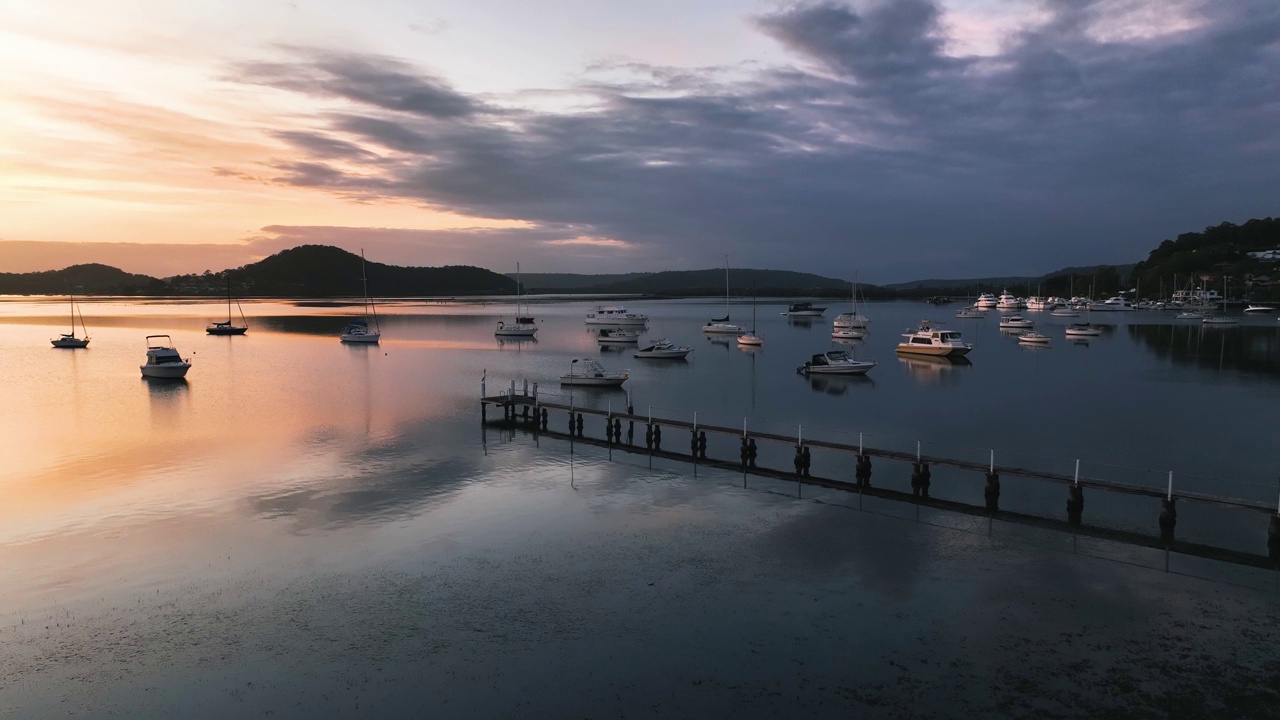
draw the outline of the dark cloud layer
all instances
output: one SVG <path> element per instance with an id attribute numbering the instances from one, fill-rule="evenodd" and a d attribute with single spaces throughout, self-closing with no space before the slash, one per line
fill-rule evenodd
<path id="1" fill-rule="evenodd" d="M 296 61 L 241 66 L 237 79 L 342 104 L 315 119 L 312 131 L 277 135 L 295 150 L 291 158 L 264 159 L 277 169 L 276 181 L 373 201 L 387 197 L 489 218 L 519 218 L 537 229 L 477 235 L 474 261 L 490 265 L 489 247 L 534 256 L 561 255 L 560 270 L 604 270 L 613 251 L 618 268 L 714 266 L 723 252 L 733 252 L 735 263 L 849 274 L 855 265 L 879 281 L 925 276 L 1044 271 L 1063 265 L 1138 259 L 1165 236 L 1213 223 L 1276 213 L 1280 175 L 1280 7 L 1269 0 L 1206 4 L 1194 29 L 1143 40 L 1097 41 L 1089 29 L 1108 21 L 1104 2 L 1052 2 L 1050 22 L 1010 38 L 996 57 L 948 56 L 939 8 L 928 0 L 896 0 L 858 7 L 832 2 L 791 6 L 754 19 L 755 26 L 795 55 L 796 66 L 763 69 L 748 77 L 711 68 L 698 72 L 629 64 L 625 82 L 586 78 L 576 90 L 595 99 L 589 111 L 553 112 L 503 108 L 459 92 L 440 79 L 395 59 L 312 50 L 298 51 Z M 629 245 L 601 251 L 590 267 L 577 267 L 571 253 L 547 241 L 577 235 L 621 240 Z"/>

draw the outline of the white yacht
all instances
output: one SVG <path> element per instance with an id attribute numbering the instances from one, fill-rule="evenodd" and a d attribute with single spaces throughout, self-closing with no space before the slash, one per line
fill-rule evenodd
<path id="1" fill-rule="evenodd" d="M 638 343 L 641 333 L 639 330 L 626 330 L 614 328 L 599 328 L 597 336 L 597 342 L 601 344 L 631 344 Z"/>
<path id="2" fill-rule="evenodd" d="M 973 306 L 974 307 L 980 309 L 990 309 L 998 307 L 998 300 L 992 293 L 981 293 L 978 297 Z"/>
<path id="3" fill-rule="evenodd" d="M 561 376 L 560 380 L 562 385 L 609 387 L 620 387 L 629 377 L 628 372 L 614 373 L 608 372 L 599 362 L 591 358 L 573 359 L 570 373 Z"/>
<path id="4" fill-rule="evenodd" d="M 1023 305 L 1022 301 L 1018 298 L 1010 293 L 1005 289 L 998 298 L 996 307 L 1000 309 L 1021 309 Z"/>
<path id="5" fill-rule="evenodd" d="M 986 311 L 975 306 L 960 309 L 955 315 L 955 317 L 965 319 L 978 319 L 985 318 L 987 315 Z"/>
<path id="6" fill-rule="evenodd" d="M 930 322 L 925 320 L 915 332 L 910 332 L 903 335 L 906 340 L 897 346 L 897 352 L 903 353 L 938 356 L 959 357 L 966 355 L 973 349 L 973 345 L 962 342 L 961 333 L 957 331 L 943 330 L 934 327 Z"/>
<path id="7" fill-rule="evenodd" d="M 834 350 L 823 353 L 813 355 L 811 360 L 797 368 L 797 372 L 804 375 L 819 374 L 861 375 L 866 373 L 877 365 L 876 361 L 862 361 L 851 358 L 846 351 Z"/>
<path id="8" fill-rule="evenodd" d="M 1051 337 L 1033 331 L 1023 333 L 1018 336 L 1019 343 L 1037 345 L 1050 345 Z"/>
<path id="9" fill-rule="evenodd" d="M 1043 297 L 1037 296 L 1028 297 L 1025 305 L 1027 310 L 1034 311 L 1052 310 L 1055 306 L 1053 303 Z"/>
<path id="10" fill-rule="evenodd" d="M 839 340 L 860 340 L 866 337 L 866 331 L 852 328 L 839 328 L 833 330 L 831 334 L 832 339 Z"/>
<path id="11" fill-rule="evenodd" d="M 597 306 L 593 312 L 589 312 L 584 323 L 591 325 L 642 326 L 647 324 L 649 319 L 647 315 L 631 313 L 623 306 Z"/>
<path id="12" fill-rule="evenodd" d="M 1135 309 L 1127 299 L 1121 296 L 1114 296 L 1101 303 L 1093 302 L 1089 303 L 1088 308 L 1091 311 L 1134 311 Z"/>
<path id="13" fill-rule="evenodd" d="M 538 329 L 532 316 L 523 316 L 521 312 L 522 290 L 522 277 L 519 263 L 517 263 L 517 301 L 515 321 L 509 325 L 505 321 L 499 320 L 495 329 L 495 336 L 502 337 L 534 337 Z"/>
<path id="14" fill-rule="evenodd" d="M 859 314 L 857 306 L 857 282 L 855 273 L 855 279 L 852 285 L 851 296 L 851 312 L 842 313 L 835 318 L 833 322 L 833 330 L 851 329 L 860 330 L 865 330 L 868 328 L 870 321 L 866 316 Z"/>
<path id="15" fill-rule="evenodd" d="M 632 357 L 644 359 L 684 359 L 693 349 L 687 346 L 678 346 L 665 339 L 660 339 L 645 347 L 636 350 Z"/>
<path id="16" fill-rule="evenodd" d="M 1174 319 L 1183 320 L 1204 320 L 1205 317 L 1204 313 L 1197 311 L 1186 311 L 1177 314 Z"/>
<path id="17" fill-rule="evenodd" d="M 1088 323 L 1076 323 L 1067 327 L 1064 332 L 1066 336 L 1073 337 L 1096 337 L 1102 334 L 1100 329 L 1094 327 Z"/>
<path id="18" fill-rule="evenodd" d="M 1275 312 L 1276 308 L 1272 306 L 1264 305 L 1259 305 L 1249 304 L 1244 311 L 1246 313 L 1254 313 L 1258 314 Z"/>
<path id="19" fill-rule="evenodd" d="M 362 282 L 364 297 L 364 319 L 350 322 L 340 333 L 340 342 L 351 344 L 378 344 L 380 340 L 380 330 L 377 324 L 376 308 L 369 297 L 367 289 L 367 274 L 365 270 L 364 254 L 362 249 L 361 253 L 362 265 Z M 369 319 L 373 319 L 373 327 L 369 323 Z"/>
<path id="20" fill-rule="evenodd" d="M 74 295 L 70 295 L 71 310 L 70 333 L 62 334 L 57 338 L 51 339 L 51 343 L 54 348 L 65 348 L 74 349 L 85 348 L 90 343 L 90 338 L 84 325 L 83 316 L 79 312 L 74 300 Z M 79 313 L 80 322 L 83 337 L 78 337 L 75 330 L 76 324 L 76 318 Z"/>
<path id="21" fill-rule="evenodd" d="M 191 365 L 189 361 L 183 358 L 173 346 L 169 335 L 150 335 L 145 338 L 147 342 L 146 363 L 139 367 L 144 377 L 166 379 L 177 379 L 184 378 Z"/>
<path id="22" fill-rule="evenodd" d="M 1001 317 L 999 321 L 999 327 L 1002 329 L 1028 328 L 1034 327 L 1034 321 L 1028 320 L 1016 314 L 1007 316 Z"/>

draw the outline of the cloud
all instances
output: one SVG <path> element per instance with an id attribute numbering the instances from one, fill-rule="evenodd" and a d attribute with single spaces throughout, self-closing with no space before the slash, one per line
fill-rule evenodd
<path id="1" fill-rule="evenodd" d="M 679 69 L 633 62 L 597 65 L 572 91 L 590 102 L 554 112 L 468 96 L 432 74 L 392 58 L 321 50 L 295 50 L 289 61 L 240 65 L 236 78 L 330 104 L 311 115 L 309 131 L 282 136 L 296 155 L 262 159 L 279 171 L 276 182 L 372 201 L 408 201 L 482 218 L 517 218 L 550 235 L 534 237 L 529 231 L 491 235 L 547 243 L 580 237 L 611 239 L 594 250 L 657 262 L 656 267 L 711 266 L 728 250 L 736 264 L 808 269 L 857 266 L 880 282 L 921 276 L 1020 273 L 1091 262 L 1137 260 L 1165 236 L 1224 220 L 1273 214 L 1280 153 L 1274 129 L 1280 118 L 1280 8 L 1263 0 L 1199 5 L 1178 2 L 1176 21 L 1158 21 L 1161 4 L 1134 0 L 1049 2 L 1030 23 L 1017 24 L 992 55 L 951 55 L 947 15 L 929 0 L 898 0 L 854 5 L 832 2 L 792 5 L 754 18 L 753 25 L 790 52 L 796 63 L 744 72 L 742 67 Z"/>

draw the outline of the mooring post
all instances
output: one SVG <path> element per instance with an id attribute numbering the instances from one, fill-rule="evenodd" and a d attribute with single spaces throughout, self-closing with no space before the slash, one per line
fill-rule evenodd
<path id="1" fill-rule="evenodd" d="M 514 401 L 515 393 L 515 384 L 514 379 L 511 378 L 509 391 L 508 395 L 510 400 Z"/>
<path id="2" fill-rule="evenodd" d="M 1080 525 L 1082 520 L 1082 515 L 1084 504 L 1083 489 L 1079 484 L 1079 471 L 1080 461 L 1078 458 L 1076 461 L 1073 483 L 1069 486 L 1068 491 L 1067 512 L 1070 525 Z"/>
<path id="3" fill-rule="evenodd" d="M 482 370 L 482 375 L 481 388 L 482 398 L 487 397 L 486 385 L 487 377 L 487 369 Z"/>
<path id="4" fill-rule="evenodd" d="M 1162 506 L 1158 522 L 1160 528 L 1162 541 L 1167 545 L 1173 543 L 1177 516 L 1176 507 L 1176 502 L 1172 495 L 1173 483 L 1173 473 L 1171 470 L 1168 475 L 1168 485 L 1166 498 L 1162 500 Z"/>

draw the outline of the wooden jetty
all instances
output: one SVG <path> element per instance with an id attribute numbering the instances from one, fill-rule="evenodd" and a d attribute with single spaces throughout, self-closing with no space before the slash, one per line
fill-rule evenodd
<path id="1" fill-rule="evenodd" d="M 1258 568 L 1280 569 L 1280 506 L 1200 492 L 1174 491 L 1172 471 L 1165 490 L 1080 476 L 1078 459 L 1074 475 L 995 464 L 994 452 L 989 463 L 872 447 L 804 437 L 799 430 L 795 436 L 691 421 L 594 408 L 540 399 L 536 383 L 531 387 L 525 380 L 519 388 L 513 381 L 500 395 L 487 395 L 482 381 L 481 406 L 483 423 L 531 431 L 546 437 L 664 459 L 694 463 L 754 476 L 795 482 L 800 497 L 806 485 L 833 489 L 1029 526 L 1069 531 L 1076 534 Z M 1266 553 L 1254 553 L 1175 539 L 1178 500 L 1247 511 L 1269 517 Z M 1085 489 L 1149 498 L 1159 502 L 1158 535 L 1087 524 L 1083 521 Z M 999 509 L 1002 476 L 1066 485 L 1067 490 L 1066 519 Z M 984 477 L 983 505 L 930 497 L 932 468 L 946 468 L 977 473 Z M 910 464 L 910 489 L 899 490 L 872 484 L 873 458 Z M 845 455 L 852 463 L 852 480 L 812 475 L 809 471 L 814 451 Z M 765 467 L 756 463 L 760 443 L 789 446 L 794 452 L 791 470 Z M 738 461 L 706 456 L 708 434 L 737 438 L 740 445 Z M 689 441 L 688 451 L 663 449 L 664 433 L 672 441 L 677 433 Z M 603 429 L 604 438 L 587 434 L 586 418 L 603 419 L 590 425 Z M 490 408 L 501 413 L 501 417 L 488 418 Z"/>

